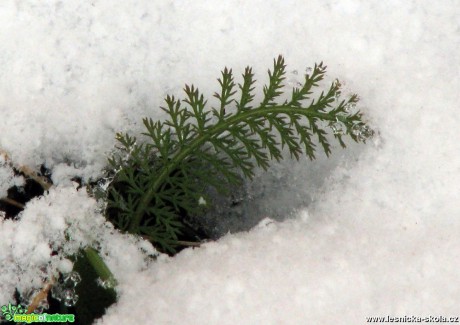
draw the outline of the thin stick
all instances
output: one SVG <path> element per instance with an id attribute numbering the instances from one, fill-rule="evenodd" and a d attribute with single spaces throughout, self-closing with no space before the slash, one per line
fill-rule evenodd
<path id="1" fill-rule="evenodd" d="M 45 191 L 49 190 L 52 186 L 52 184 L 50 184 L 46 178 L 39 175 L 33 170 L 30 168 L 26 166 L 20 166 L 16 169 L 18 169 L 18 171 L 23 173 L 27 176 L 35 181 L 40 184 Z"/>
<path id="2" fill-rule="evenodd" d="M 183 241 L 177 241 L 177 244 L 184 246 L 187 246 L 200 247 L 201 244 L 203 244 L 199 242 Z"/>
<path id="3" fill-rule="evenodd" d="M 54 284 L 54 278 L 52 278 L 50 282 L 46 283 L 42 290 L 34 297 L 32 301 L 27 310 L 26 314 L 28 314 L 33 313 L 38 306 L 39 306 L 40 302 L 47 299 L 48 293 L 51 289 Z"/>
<path id="4" fill-rule="evenodd" d="M 20 172 L 21 172 L 28 177 L 40 184 L 45 191 L 50 189 L 52 185 L 50 184 L 46 178 L 40 176 L 34 171 L 30 168 L 26 166 L 17 166 L 16 169 Z M 4 202 L 17 207 L 21 209 L 25 209 L 25 205 L 10 198 L 4 197 L 6 198 L 0 198 L 0 200 Z M 4 160 L 14 167 L 15 167 L 9 156 L 6 151 L 0 149 L 0 156 L 3 156 Z"/>
<path id="5" fill-rule="evenodd" d="M 203 243 L 201 242 L 183 241 L 182 241 L 179 240 L 174 242 L 179 245 L 186 246 L 200 247 Z M 141 237 L 145 239 L 150 241 L 154 239 L 150 236 L 146 235 L 141 235 Z"/>
<path id="6" fill-rule="evenodd" d="M 46 178 L 39 175 L 33 170 L 27 166 L 15 166 L 12 161 L 7 152 L 1 149 L 0 150 L 0 156 L 3 156 L 5 160 L 6 161 L 20 172 L 21 172 L 28 177 L 40 184 L 45 191 L 49 190 L 52 186 Z"/>
<path id="7" fill-rule="evenodd" d="M 24 209 L 25 207 L 25 205 L 10 198 L 4 197 L 6 198 L 0 198 L 0 201 L 2 201 L 6 203 L 18 207 L 16 208 Z"/>

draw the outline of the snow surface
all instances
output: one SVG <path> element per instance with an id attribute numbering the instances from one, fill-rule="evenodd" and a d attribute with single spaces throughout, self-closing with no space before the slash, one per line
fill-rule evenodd
<path id="1" fill-rule="evenodd" d="M 22 186 L 24 183 L 24 178 L 21 176 L 15 176 L 13 172 L 13 169 L 8 164 L 5 157 L 0 154 L 0 180 L 3 180 L 0 184 L 0 197 L 5 197 L 7 196 L 7 192 L 10 187 L 17 186 Z"/>
<path id="2" fill-rule="evenodd" d="M 75 222 L 72 232 L 80 236 L 77 245 L 98 240 L 119 283 L 119 300 L 97 324 L 364 324 L 367 316 L 459 316 L 460 288 L 457 283 L 460 263 L 460 207 L 460 140 L 459 118 L 460 56 L 460 3 L 456 0 L 428 1 L 313 0 L 309 1 L 161 1 L 129 0 L 115 3 L 107 0 L 81 1 L 5 1 L 0 2 L 0 40 L 1 60 L 0 71 L 0 146 L 17 163 L 35 167 L 45 162 L 53 171 L 57 186 L 47 197 L 29 203 L 20 221 L 0 221 L 1 259 L 0 305 L 11 299 L 15 284 L 24 289 L 28 281 L 15 278 L 21 274 L 38 287 L 41 273 L 34 265 L 50 265 L 46 243 L 63 244 L 62 231 Z M 122 130 L 139 131 L 141 116 L 162 117 L 158 108 L 165 93 L 178 94 L 184 83 L 193 83 L 210 96 L 221 67 L 228 66 L 238 71 L 251 64 L 260 78 L 277 54 L 283 54 L 290 68 L 300 70 L 321 60 L 327 63 L 330 76 L 346 82 L 346 88 L 361 95 L 360 108 L 380 132 L 378 141 L 352 151 L 327 169 L 328 180 L 311 185 L 297 182 L 280 195 L 265 198 L 289 209 L 292 196 L 319 185 L 308 208 L 283 223 L 265 221 L 251 232 L 228 235 L 218 241 L 184 251 L 173 258 L 160 257 L 154 264 L 145 260 L 152 250 L 146 243 L 113 232 L 97 212 L 95 202 L 75 190 L 69 180 L 74 174 L 87 178 L 99 176 L 114 141 L 114 132 Z M 0 189 L 12 182 L 10 170 L 0 167 Z M 311 164 L 303 163 L 307 172 Z"/>

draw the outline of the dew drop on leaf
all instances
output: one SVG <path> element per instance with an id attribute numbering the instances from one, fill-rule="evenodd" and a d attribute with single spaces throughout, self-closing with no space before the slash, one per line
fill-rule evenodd
<path id="1" fill-rule="evenodd" d="M 361 126 L 357 124 L 355 124 L 352 128 L 352 134 L 358 137 L 361 135 Z"/>
<path id="2" fill-rule="evenodd" d="M 349 113 L 353 111 L 356 107 L 356 103 L 352 102 L 349 103 L 344 106 L 344 111 L 347 113 Z"/>
<path id="3" fill-rule="evenodd" d="M 104 289 L 110 289 L 115 287 L 116 285 L 115 281 L 112 279 L 108 279 L 106 280 L 100 280 L 99 283 Z"/>
<path id="4" fill-rule="evenodd" d="M 332 122 L 334 123 L 330 123 L 329 126 L 331 129 L 334 135 L 340 135 L 344 133 L 343 131 L 342 124 L 338 122 Z"/>

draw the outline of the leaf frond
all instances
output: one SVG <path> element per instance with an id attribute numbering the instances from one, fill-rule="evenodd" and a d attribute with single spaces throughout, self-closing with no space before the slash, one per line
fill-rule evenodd
<path id="1" fill-rule="evenodd" d="M 206 195 L 206 189 L 212 187 L 223 193 L 231 185 L 240 184 L 246 178 L 252 178 L 256 168 L 268 169 L 272 160 L 283 160 L 283 149 L 287 150 L 292 158 L 299 159 L 304 155 L 313 160 L 318 147 L 329 157 L 332 150 L 330 133 L 341 147 L 345 147 L 344 137 L 348 137 L 357 142 L 363 142 L 373 135 L 373 131 L 363 122 L 362 114 L 354 109 L 358 100 L 356 94 L 342 100 L 341 85 L 337 79 L 318 95 L 314 96 L 315 90 L 323 82 L 327 68 L 322 62 L 315 65 L 310 74 L 306 74 L 303 85 L 293 89 L 289 100 L 280 103 L 279 98 L 283 93 L 286 70 L 284 59 L 280 54 L 273 62 L 273 69 L 268 71 L 268 84 L 263 87 L 263 98 L 258 106 L 253 107 L 255 84 L 254 74 L 251 67 L 246 67 L 240 83 L 236 84 L 231 69 L 224 68 L 218 81 L 220 88 L 213 96 L 218 99 L 218 107 L 208 109 L 204 95 L 193 85 L 184 87 L 185 97 L 180 100 L 168 95 L 165 99 L 165 106 L 160 108 L 169 116 L 165 121 L 154 121 L 148 117 L 143 120 L 147 141 L 141 143 L 134 137 L 127 134 L 117 134 L 120 150 L 108 161 L 116 172 L 114 183 L 110 190 L 108 208 L 118 210 L 115 222 L 124 230 L 145 235 L 167 252 L 173 251 L 183 226 L 181 214 L 195 214 L 202 210 L 201 202 Z"/>

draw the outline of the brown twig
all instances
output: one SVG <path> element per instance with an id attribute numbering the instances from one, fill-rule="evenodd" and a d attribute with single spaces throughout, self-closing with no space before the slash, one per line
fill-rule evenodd
<path id="1" fill-rule="evenodd" d="M 200 247 L 200 245 L 203 243 L 199 242 L 183 241 L 177 241 L 177 244 L 184 246 L 187 246 Z"/>
<path id="2" fill-rule="evenodd" d="M 2 201 L 6 203 L 18 207 L 16 208 L 24 209 L 25 207 L 25 205 L 10 198 L 6 197 L 4 198 L 0 198 L 0 201 Z"/>
<path id="3" fill-rule="evenodd" d="M 7 152 L 1 149 L 0 150 L 0 156 L 3 156 L 5 160 L 6 161 L 17 170 L 22 173 L 26 176 L 32 179 L 42 186 L 42 188 L 46 191 L 50 189 L 52 185 L 49 182 L 46 178 L 41 176 L 37 174 L 34 170 L 27 166 L 16 166 L 12 161 Z"/>
<path id="4" fill-rule="evenodd" d="M 0 156 L 2 156 L 7 163 L 13 167 L 19 172 L 39 183 L 45 191 L 50 189 L 52 185 L 48 181 L 47 179 L 39 175 L 34 171 L 30 168 L 26 166 L 14 166 L 13 162 L 6 151 L 0 149 Z M 0 200 L 4 202 L 17 207 L 21 209 L 25 209 L 25 205 L 10 198 L 6 197 L 4 198 L 0 198 Z"/>
<path id="5" fill-rule="evenodd" d="M 21 172 L 42 186 L 42 187 L 45 191 L 49 190 L 52 186 L 52 184 L 50 184 L 46 178 L 39 175 L 33 170 L 30 168 L 26 166 L 21 166 L 17 167 L 18 171 Z"/>
<path id="6" fill-rule="evenodd" d="M 41 301 L 46 300 L 49 292 L 54 284 L 54 278 L 52 278 L 50 282 L 46 283 L 44 287 L 42 289 L 33 299 L 27 310 L 26 314 L 28 314 L 32 313 L 37 309 L 40 304 Z"/>
<path id="7" fill-rule="evenodd" d="M 197 242 L 187 241 L 176 240 L 175 243 L 182 246 L 199 247 L 201 247 L 199 246 L 204 243 L 201 242 Z M 141 235 L 142 238 L 147 240 L 151 241 L 154 239 L 150 236 L 146 235 Z"/>

